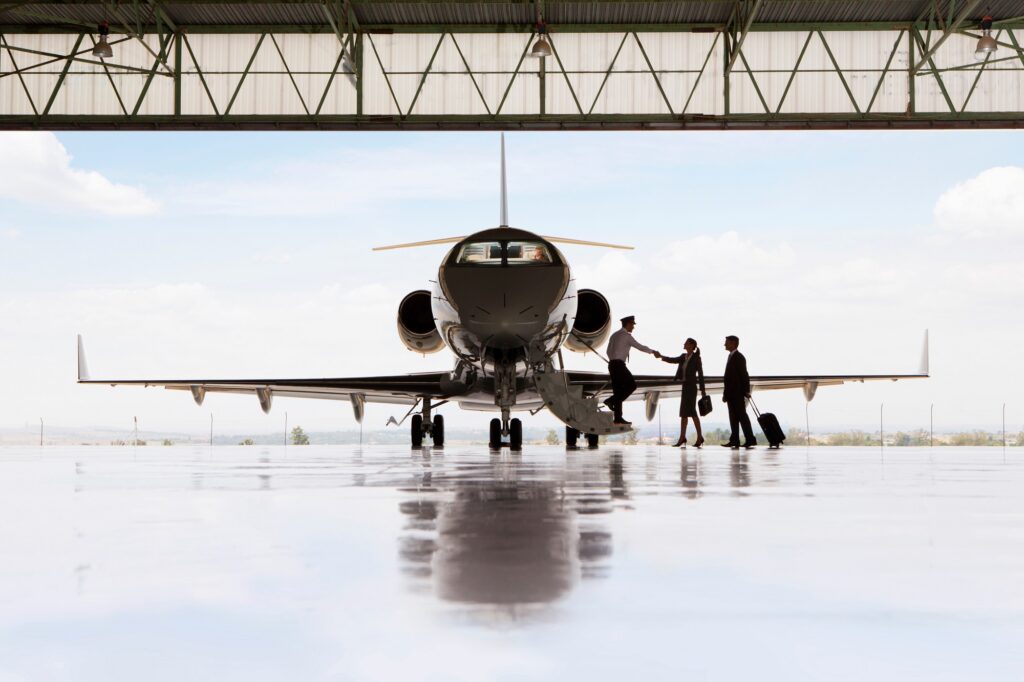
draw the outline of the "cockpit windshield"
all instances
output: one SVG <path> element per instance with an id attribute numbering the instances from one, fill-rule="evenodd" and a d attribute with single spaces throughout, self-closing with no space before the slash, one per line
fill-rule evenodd
<path id="1" fill-rule="evenodd" d="M 464 244 L 460 247 L 453 262 L 457 265 L 512 266 L 549 265 L 557 262 L 549 246 L 539 241 L 491 241 L 489 242 L 472 242 Z"/>
<path id="2" fill-rule="evenodd" d="M 547 246 L 539 242 L 514 241 L 507 244 L 507 259 L 508 265 L 523 265 L 552 264 L 552 259 L 551 254 Z"/>
<path id="3" fill-rule="evenodd" d="M 501 266 L 503 261 L 502 243 L 496 242 L 478 242 L 465 244 L 460 249 L 456 261 L 457 264 L 464 265 L 484 265 Z"/>

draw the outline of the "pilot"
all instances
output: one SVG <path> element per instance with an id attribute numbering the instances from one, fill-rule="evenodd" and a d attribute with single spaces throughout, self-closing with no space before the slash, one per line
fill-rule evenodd
<path id="1" fill-rule="evenodd" d="M 607 348 L 609 373 L 612 385 L 613 394 L 603 402 L 613 411 L 615 424 L 626 425 L 631 425 L 631 422 L 625 420 L 622 415 L 622 403 L 636 390 L 636 383 L 626 364 L 628 362 L 630 349 L 635 348 L 643 352 L 651 354 L 658 358 L 662 357 L 660 353 L 641 344 L 633 338 L 632 332 L 635 327 L 635 316 L 628 316 L 621 319 L 622 328 L 614 333 L 610 337 Z"/>

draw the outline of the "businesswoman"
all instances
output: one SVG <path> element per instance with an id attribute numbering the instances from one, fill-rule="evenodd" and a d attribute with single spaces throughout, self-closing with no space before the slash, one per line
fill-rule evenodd
<path id="1" fill-rule="evenodd" d="M 702 396 L 705 395 L 705 383 L 700 351 L 696 341 L 692 338 L 687 338 L 684 344 L 685 353 L 676 357 L 661 357 L 664 362 L 679 365 L 675 375 L 676 379 L 681 381 L 682 387 L 680 410 L 681 423 L 679 440 L 672 447 L 684 446 L 687 442 L 686 438 L 688 419 L 692 418 L 697 436 L 694 446 L 700 448 L 704 442 L 699 413 L 697 407 L 697 398 L 698 386 Z"/>

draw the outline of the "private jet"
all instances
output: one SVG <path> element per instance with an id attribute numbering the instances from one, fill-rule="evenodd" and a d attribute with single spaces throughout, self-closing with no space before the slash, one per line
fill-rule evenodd
<path id="1" fill-rule="evenodd" d="M 378 247 L 374 251 L 452 244 L 439 266 L 432 290 L 416 290 L 403 297 L 397 308 L 398 337 L 408 350 L 424 355 L 448 349 L 454 356 L 453 370 L 390 376 L 298 379 L 93 379 L 88 372 L 82 336 L 78 337 L 78 383 L 85 384 L 156 386 L 190 393 L 198 406 L 208 393 L 254 394 L 264 412 L 270 412 L 274 396 L 350 401 L 356 421 L 362 423 L 366 402 L 409 406 L 406 414 L 388 424 L 408 424 L 411 446 L 418 448 L 428 439 L 435 448 L 445 445 L 444 417 L 435 410 L 452 401 L 462 409 L 496 413 L 489 426 L 490 447 L 522 449 L 522 421 L 512 413 L 549 411 L 565 424 L 567 446 L 575 447 L 582 436 L 590 448 L 597 447 L 600 436 L 623 433 L 631 427 L 615 423 L 600 401 L 611 394 L 609 374 L 569 370 L 563 362 L 563 349 L 579 353 L 596 353 L 612 331 L 613 317 L 608 299 L 597 290 L 577 287 L 568 261 L 556 243 L 623 249 L 629 246 L 546 236 L 509 226 L 504 136 L 501 141 L 500 225 L 471 235 Z M 820 386 L 879 380 L 896 380 L 928 377 L 927 332 L 920 370 L 916 374 L 751 376 L 752 390 L 802 389 L 809 402 Z M 636 375 L 637 390 L 630 399 L 644 401 L 647 421 L 654 417 L 661 397 L 680 395 L 679 383 L 670 375 Z M 708 393 L 721 393 L 722 376 L 706 376 Z"/>

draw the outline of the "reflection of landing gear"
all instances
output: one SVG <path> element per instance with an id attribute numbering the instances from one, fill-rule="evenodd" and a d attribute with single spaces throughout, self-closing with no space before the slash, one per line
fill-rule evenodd
<path id="1" fill-rule="evenodd" d="M 566 425 L 565 431 L 566 433 L 566 445 L 567 449 L 573 449 L 577 448 L 578 439 L 581 434 L 578 430 Z"/>
<path id="2" fill-rule="evenodd" d="M 599 444 L 599 434 L 591 434 L 587 433 L 586 437 L 588 448 L 593 449 L 598 448 Z"/>
<path id="3" fill-rule="evenodd" d="M 489 433 L 489 445 L 492 450 L 499 450 L 502 446 L 502 437 L 501 420 L 497 418 L 493 418 L 490 422 Z"/>

